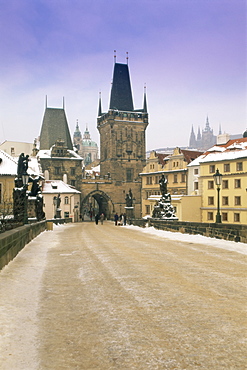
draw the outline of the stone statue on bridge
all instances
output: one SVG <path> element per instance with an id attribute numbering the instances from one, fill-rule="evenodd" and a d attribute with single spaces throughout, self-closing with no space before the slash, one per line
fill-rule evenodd
<path id="1" fill-rule="evenodd" d="M 164 175 L 163 173 L 162 176 L 160 180 L 159 181 L 161 195 L 162 195 L 164 198 L 165 194 L 167 194 L 167 179 Z"/>
<path id="2" fill-rule="evenodd" d="M 133 207 L 133 197 L 131 189 L 129 189 L 129 193 L 127 193 L 125 198 L 126 202 L 126 207 Z"/>

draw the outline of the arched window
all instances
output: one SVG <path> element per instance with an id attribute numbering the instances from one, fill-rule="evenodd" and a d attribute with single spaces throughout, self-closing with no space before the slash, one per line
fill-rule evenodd
<path id="1" fill-rule="evenodd" d="M 65 196 L 64 200 L 64 204 L 69 204 L 69 197 L 67 196 Z"/>

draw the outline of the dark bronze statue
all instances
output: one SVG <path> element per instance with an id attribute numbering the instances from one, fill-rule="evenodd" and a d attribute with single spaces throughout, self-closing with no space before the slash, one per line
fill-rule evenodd
<path id="1" fill-rule="evenodd" d="M 125 195 L 127 196 L 125 198 L 126 202 L 126 207 L 132 207 L 133 205 L 133 198 L 131 189 L 129 189 L 129 193 Z"/>
<path id="2" fill-rule="evenodd" d="M 24 153 L 21 153 L 18 160 L 17 172 L 18 178 L 21 178 L 23 174 L 26 174 L 27 172 L 28 167 L 29 155 L 26 155 L 25 157 Z"/>
<path id="3" fill-rule="evenodd" d="M 167 180 L 165 176 L 164 175 L 163 173 L 162 176 L 160 180 L 159 181 L 161 194 L 164 198 L 165 194 L 167 194 Z"/>

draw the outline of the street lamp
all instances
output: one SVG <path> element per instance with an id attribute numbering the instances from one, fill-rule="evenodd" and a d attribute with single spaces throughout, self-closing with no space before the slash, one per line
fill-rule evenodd
<path id="1" fill-rule="evenodd" d="M 216 219 L 216 223 L 221 223 L 220 206 L 220 188 L 222 180 L 222 175 L 219 171 L 218 169 L 217 169 L 215 174 L 213 175 L 215 183 L 217 187 L 218 198 L 217 199 L 217 210 Z"/>
<path id="2" fill-rule="evenodd" d="M 29 176 L 25 171 L 22 175 L 23 188 L 24 192 L 24 198 L 25 196 L 24 201 L 24 224 L 27 224 L 28 223 L 27 206 L 27 193 L 26 193 L 29 180 Z"/>

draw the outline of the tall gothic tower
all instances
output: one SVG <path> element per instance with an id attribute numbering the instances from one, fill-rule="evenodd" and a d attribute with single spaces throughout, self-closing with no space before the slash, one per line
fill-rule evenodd
<path id="1" fill-rule="evenodd" d="M 100 171 L 102 176 L 110 175 L 111 179 L 117 181 L 135 183 L 140 180 L 139 175 L 142 171 L 146 160 L 145 135 L 145 131 L 148 124 L 148 118 L 146 96 L 146 92 L 144 92 L 144 101 L 142 109 L 134 109 L 128 64 L 115 63 L 114 68 L 109 109 L 107 113 L 102 113 L 101 99 L 100 97 L 97 124 L 100 135 Z"/>

